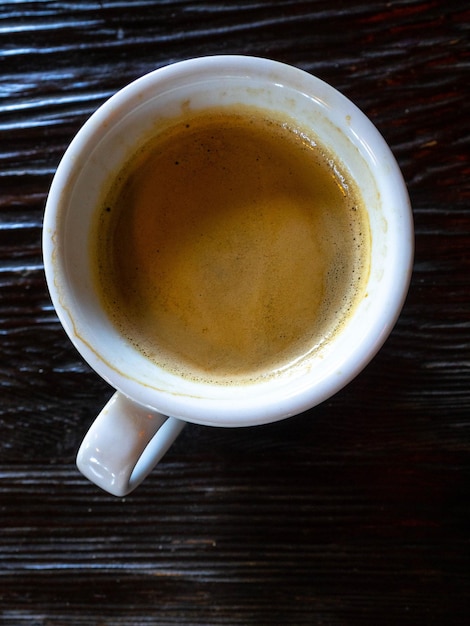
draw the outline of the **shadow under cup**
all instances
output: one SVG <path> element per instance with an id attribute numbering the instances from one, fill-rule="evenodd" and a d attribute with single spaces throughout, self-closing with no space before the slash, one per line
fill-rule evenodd
<path id="1" fill-rule="evenodd" d="M 374 126 L 351 102 L 325 83 L 297 69 L 268 60 L 230 56 L 197 59 L 162 68 L 136 81 L 116 94 L 91 117 L 72 142 L 59 167 L 49 194 L 44 226 L 44 248 L 46 273 L 53 301 L 62 324 L 80 353 L 97 372 L 115 388 L 142 405 L 187 421 L 217 426 L 240 426 L 272 422 L 301 412 L 325 400 L 349 382 L 371 359 L 386 339 L 397 319 L 407 292 L 412 264 L 413 233 L 408 196 L 398 167 L 388 147 Z M 265 381 L 245 385 L 212 385 L 183 378 L 162 369 L 147 359 L 122 337 L 106 315 L 95 290 L 89 250 L 91 229 L 97 207 L 114 174 L 149 136 L 161 120 L 174 117 L 186 109 L 194 111 L 216 106 L 232 106 L 239 103 L 286 114 L 297 121 L 300 128 L 312 128 L 322 144 L 331 150 L 356 182 L 368 211 L 372 238 L 370 273 L 366 297 L 360 302 L 343 330 L 310 358 Z"/>

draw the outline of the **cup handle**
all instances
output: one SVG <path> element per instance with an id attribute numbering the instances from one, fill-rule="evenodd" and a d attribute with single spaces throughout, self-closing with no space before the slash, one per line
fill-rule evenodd
<path id="1" fill-rule="evenodd" d="M 102 410 L 86 434 L 77 454 L 77 468 L 91 481 L 110 494 L 122 497 L 128 494 L 140 484 L 165 454 L 185 426 L 185 421 L 165 416 L 134 403 L 120 392 L 116 392 Z"/>

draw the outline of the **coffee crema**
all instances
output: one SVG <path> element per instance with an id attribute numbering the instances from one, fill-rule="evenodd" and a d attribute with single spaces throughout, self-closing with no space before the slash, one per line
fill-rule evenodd
<path id="1" fill-rule="evenodd" d="M 97 268 L 95 282 L 105 310 L 122 335 L 144 355 L 165 369 L 192 379 L 221 383 L 254 380 L 271 375 L 306 357 L 334 336 L 363 296 L 369 271 L 370 235 L 367 213 L 355 184 L 327 150 L 292 124 L 259 109 L 236 107 L 188 113 L 159 129 L 116 175 L 97 214 L 92 245 L 92 265 Z"/>

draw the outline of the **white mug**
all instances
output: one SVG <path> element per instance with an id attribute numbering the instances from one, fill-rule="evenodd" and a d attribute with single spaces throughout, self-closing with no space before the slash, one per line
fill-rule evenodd
<path id="1" fill-rule="evenodd" d="M 397 163 L 379 132 L 358 108 L 332 87 L 304 71 L 267 59 L 232 55 L 197 58 L 169 65 L 140 78 L 114 95 L 91 116 L 69 146 L 56 172 L 46 204 L 43 234 L 45 271 L 51 297 L 61 323 L 81 355 L 117 391 L 90 427 L 76 457 L 80 471 L 104 490 L 121 497 L 130 492 L 146 477 L 188 422 L 223 427 L 235 427 L 268 423 L 301 413 L 326 400 L 355 377 L 379 350 L 394 326 L 407 293 L 413 261 L 413 226 L 408 194 Z M 87 253 L 93 214 L 105 185 L 153 128 L 156 119 L 178 112 L 187 101 L 193 109 L 242 103 L 285 113 L 303 127 L 314 126 L 315 134 L 344 164 L 356 182 L 368 211 L 371 233 L 371 262 L 366 297 L 358 304 L 343 330 L 318 353 L 274 377 L 245 386 L 199 383 L 161 369 L 126 342 L 109 319 L 93 286 L 91 259 Z"/>

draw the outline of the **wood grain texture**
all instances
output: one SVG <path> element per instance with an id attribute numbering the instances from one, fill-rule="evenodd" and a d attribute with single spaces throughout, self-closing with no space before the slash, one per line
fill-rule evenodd
<path id="1" fill-rule="evenodd" d="M 469 34 L 470 12 L 465 0 L 311 0 L 191 1 L 187 0 L 3 1 L 0 7 L 0 623 L 5 626 L 218 625 L 463 625 L 469 623 L 470 577 L 470 383 Z M 352 384 L 318 408 L 279 424 L 240 430 L 219 430 L 189 425 L 162 463 L 133 495 L 119 500 L 90 485 L 75 469 L 74 460 L 82 435 L 112 390 L 85 365 L 66 338 L 52 308 L 44 280 L 41 247 L 42 214 L 48 189 L 61 155 L 83 122 L 113 92 L 147 71 L 184 58 L 217 52 L 263 55 L 296 65 L 329 82 L 351 98 L 375 123 L 394 151 L 409 187 L 416 227 L 416 256 L 410 293 L 396 328 L 378 356 Z"/>

